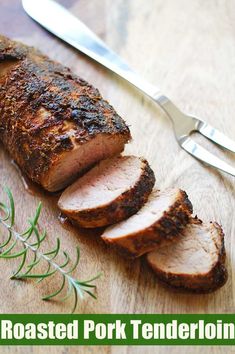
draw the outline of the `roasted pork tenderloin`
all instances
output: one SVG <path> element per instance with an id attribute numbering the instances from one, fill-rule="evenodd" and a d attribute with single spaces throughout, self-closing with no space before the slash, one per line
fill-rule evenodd
<path id="1" fill-rule="evenodd" d="M 200 293 L 213 291 L 222 286 L 227 281 L 227 271 L 225 267 L 225 259 L 224 236 L 221 226 L 214 222 L 206 224 L 195 218 L 183 229 L 177 237 L 177 242 L 168 244 L 147 254 L 147 260 L 159 279 L 170 286 L 181 289 Z"/>
<path id="2" fill-rule="evenodd" d="M 86 228 L 91 228 L 104 226 L 116 223 L 129 217 L 137 212 L 143 205 L 147 201 L 148 197 L 151 192 L 155 182 L 155 177 L 153 172 L 148 163 L 145 159 L 133 156 L 119 156 L 102 161 L 66 189 L 62 194 L 58 202 L 59 209 L 71 219 L 75 220 L 79 226 Z"/>
<path id="3" fill-rule="evenodd" d="M 100 160 L 117 155 L 124 149 L 124 145 L 130 140 L 130 130 L 123 120 L 93 86 L 74 74 L 67 68 L 43 55 L 38 51 L 32 48 L 10 40 L 4 36 L 0 36 L 0 138 L 12 157 L 27 176 L 50 191 L 59 191 L 75 180 L 77 176 Z"/>
<path id="4" fill-rule="evenodd" d="M 183 191 L 179 189 L 168 189 L 162 192 L 154 190 L 149 197 L 145 205 L 134 215 L 128 219 L 107 228 L 101 236 L 104 241 L 118 249 L 122 253 L 128 256 L 137 257 L 152 250 L 158 246 L 173 241 L 177 236 L 179 231 L 188 223 L 192 210 L 192 205 L 188 198 L 187 194 Z"/>

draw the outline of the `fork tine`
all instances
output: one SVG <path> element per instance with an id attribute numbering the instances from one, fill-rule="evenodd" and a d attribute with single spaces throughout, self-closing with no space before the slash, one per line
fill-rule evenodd
<path id="1" fill-rule="evenodd" d="M 194 141 L 194 140 L 189 137 L 184 137 L 179 141 L 182 148 L 185 150 L 190 154 L 195 157 L 199 160 L 202 161 L 207 164 L 223 171 L 233 176 L 235 176 L 235 168 L 231 166 L 225 162 L 208 151 L 200 145 L 195 142 Z"/>
<path id="2" fill-rule="evenodd" d="M 212 141 L 224 148 L 233 152 L 235 152 L 235 142 L 219 131 L 212 126 L 200 120 L 197 126 L 197 130 L 203 135 Z"/>

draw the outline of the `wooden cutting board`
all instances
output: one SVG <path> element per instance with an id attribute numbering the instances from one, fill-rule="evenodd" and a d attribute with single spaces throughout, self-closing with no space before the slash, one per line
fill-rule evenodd
<path id="1" fill-rule="evenodd" d="M 229 276 L 227 284 L 215 293 L 207 295 L 197 295 L 177 294 L 159 284 L 143 260 L 129 261 L 107 248 L 96 234 L 80 231 L 72 227 L 64 228 L 58 220 L 57 197 L 45 193 L 37 187 L 32 195 L 25 189 L 20 175 L 1 145 L 0 150 L 0 185 L 9 185 L 15 198 L 18 230 L 32 214 L 39 201 L 44 202 L 40 225 L 48 230 L 46 245 L 52 248 L 58 235 L 61 239 L 63 249 L 74 255 L 76 244 L 81 248 L 81 262 L 77 276 L 83 279 L 102 270 L 103 276 L 97 282 L 98 301 L 87 298 L 78 305 L 77 313 L 231 313 L 235 311 L 234 294 L 235 258 L 234 254 L 235 220 L 235 179 L 203 165 L 182 151 L 175 140 L 170 122 L 161 110 L 135 89 L 122 80 L 48 33 L 30 19 L 23 11 L 19 0 L 0 0 L 0 33 L 34 46 L 66 65 L 97 87 L 129 124 L 133 138 L 132 143 L 126 148 L 126 152 L 145 156 L 156 173 L 157 187 L 177 186 L 187 191 L 193 203 L 195 213 L 205 221 L 216 220 L 224 226 Z M 105 0 L 63 0 L 63 4 L 82 20 L 147 79 L 156 84 L 185 111 L 202 117 L 235 140 L 235 3 L 231 0 L 218 1 L 182 0 L 134 0 Z M 8 279 L 17 265 L 12 261 L 0 260 L 1 268 L 0 311 L 4 313 L 69 313 L 69 304 L 42 301 L 40 296 L 53 290 L 53 284 L 46 282 L 37 285 L 32 282 L 13 281 Z M 163 348 L 99 348 L 99 353 L 161 353 Z M 235 166 L 235 156 L 205 142 L 204 145 Z M 31 353 L 33 348 L 17 348 L 17 353 Z M 164 348 L 164 352 L 179 353 L 181 348 Z M 59 348 L 46 348 L 47 353 L 59 352 Z M 201 348 L 190 348 L 189 353 L 199 353 Z M 76 352 L 71 348 L 64 348 L 61 353 Z M 42 353 L 45 349 L 34 348 L 33 353 Z M 96 348 L 87 348 L 88 353 L 95 352 Z M 219 347 L 212 352 L 221 353 Z M 12 351 L 6 348 L 1 353 Z"/>

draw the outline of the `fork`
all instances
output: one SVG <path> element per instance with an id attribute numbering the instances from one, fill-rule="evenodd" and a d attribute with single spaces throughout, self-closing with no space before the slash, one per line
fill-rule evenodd
<path id="1" fill-rule="evenodd" d="M 27 0 L 23 0 L 23 5 L 28 14 L 50 31 L 77 49 L 101 64 L 132 84 L 148 96 L 163 109 L 172 122 L 175 136 L 180 147 L 197 159 L 205 163 L 229 174 L 235 177 L 235 168 L 211 153 L 193 140 L 190 136 L 193 132 L 197 132 L 221 147 L 228 150 L 235 152 L 235 142 L 206 122 L 194 116 L 186 114 L 180 111 L 176 105 L 155 86 L 149 83 L 132 70 L 128 64 L 112 50 L 83 23 L 62 6 L 52 0 L 40 0 L 40 6 L 33 5 L 31 1 Z M 47 15 L 45 18 L 45 10 L 43 7 L 44 2 L 47 7 L 51 7 L 51 11 L 47 11 Z"/>

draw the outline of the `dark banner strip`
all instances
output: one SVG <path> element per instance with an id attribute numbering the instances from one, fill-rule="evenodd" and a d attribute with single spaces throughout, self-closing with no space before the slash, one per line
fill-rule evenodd
<path id="1" fill-rule="evenodd" d="M 28 315 L 5 314 L 0 316 L 0 345 L 235 345 L 235 315 L 231 314 L 195 315 L 197 314 L 179 315 L 145 314 L 139 315 L 105 314 L 93 315 L 60 315 L 44 314 L 36 315 L 34 314 Z"/>

